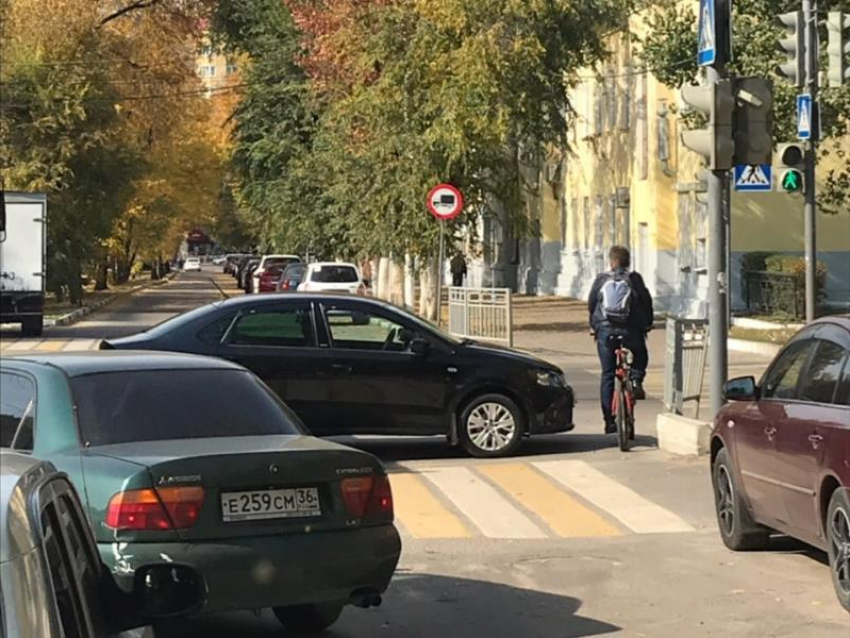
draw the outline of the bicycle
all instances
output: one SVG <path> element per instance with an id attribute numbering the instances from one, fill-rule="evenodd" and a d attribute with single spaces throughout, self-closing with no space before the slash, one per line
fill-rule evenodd
<path id="1" fill-rule="evenodd" d="M 634 360 L 633 352 L 624 344 L 625 338 L 621 335 L 612 335 L 608 339 L 609 343 L 616 342 L 615 353 L 616 360 L 615 377 L 615 388 L 612 403 L 612 414 L 615 419 L 617 430 L 619 449 L 624 452 L 629 450 L 630 444 L 635 438 L 635 424 L 634 411 L 635 401 L 631 376 L 631 371 Z"/>

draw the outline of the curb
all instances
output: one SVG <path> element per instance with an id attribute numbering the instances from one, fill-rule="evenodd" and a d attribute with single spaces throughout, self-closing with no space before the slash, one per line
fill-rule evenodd
<path id="1" fill-rule="evenodd" d="M 743 353 L 756 354 L 765 356 L 774 357 L 780 351 L 783 346 L 779 344 L 731 338 L 727 339 L 727 346 L 729 350 Z"/>
<path id="2" fill-rule="evenodd" d="M 150 287 L 163 285 L 169 282 L 175 273 L 170 273 L 163 279 L 148 282 L 134 286 L 129 289 L 114 294 L 107 298 L 99 300 L 90 305 L 75 310 L 52 320 L 45 320 L 44 327 L 62 326 L 66 326 L 74 324 L 83 318 L 121 298 L 134 294 L 139 291 Z"/>

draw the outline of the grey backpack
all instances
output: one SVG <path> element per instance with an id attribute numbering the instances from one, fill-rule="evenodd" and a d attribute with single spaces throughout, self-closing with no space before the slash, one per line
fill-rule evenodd
<path id="1" fill-rule="evenodd" d="M 603 317 L 612 324 L 617 325 L 625 324 L 630 317 L 633 297 L 633 291 L 628 272 L 617 271 L 610 274 L 607 280 L 600 289 L 599 300 Z"/>

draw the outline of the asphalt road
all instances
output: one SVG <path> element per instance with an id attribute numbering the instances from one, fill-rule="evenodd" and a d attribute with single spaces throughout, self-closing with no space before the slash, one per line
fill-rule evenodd
<path id="1" fill-rule="evenodd" d="M 835 600 L 824 555 L 788 539 L 777 539 L 769 551 L 739 554 L 726 551 L 717 535 L 706 461 L 675 458 L 654 449 L 653 415 L 661 408 L 656 400 L 641 405 L 638 417 L 639 447 L 627 455 L 615 449 L 612 438 L 600 435 L 596 403 L 597 378 L 589 372 L 593 363 L 586 355 L 552 357 L 564 368 L 579 397 L 576 432 L 537 439 L 524 445 L 517 458 L 492 461 L 472 460 L 447 447 L 442 439 L 347 438 L 342 440 L 380 455 L 390 471 L 404 550 L 399 571 L 380 609 L 348 609 L 327 636 L 339 638 L 514 638 L 566 638 L 609 635 L 660 638 L 850 637 L 850 619 Z M 230 286 L 228 279 L 211 271 L 180 276 L 170 283 L 120 300 L 75 326 L 47 329 L 42 340 L 21 340 L 15 331 L 0 332 L 1 352 L 95 348 L 99 338 L 130 334 L 203 303 L 222 298 L 213 282 Z M 268 610 L 209 616 L 195 621 L 186 636 L 209 638 L 257 638 L 287 635 Z"/>

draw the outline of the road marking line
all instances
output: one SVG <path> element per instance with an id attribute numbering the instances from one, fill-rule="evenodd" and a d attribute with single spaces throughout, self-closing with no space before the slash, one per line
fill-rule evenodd
<path id="1" fill-rule="evenodd" d="M 430 481 L 488 538 L 523 539 L 546 538 L 546 534 L 526 516 L 515 507 L 493 487 L 464 467 L 425 468 L 420 472 Z"/>
<path id="2" fill-rule="evenodd" d="M 62 350 L 69 342 L 70 340 L 60 339 L 58 340 L 46 340 L 39 344 L 36 350 L 43 352 L 56 352 Z"/>
<path id="3" fill-rule="evenodd" d="M 693 527 L 672 512 L 650 501 L 582 461 L 551 461 L 534 463 L 534 466 L 590 502 L 612 515 L 634 532 L 643 534 L 688 532 L 695 531 Z"/>
<path id="4" fill-rule="evenodd" d="M 63 351 L 82 351 L 94 349 L 94 346 L 100 342 L 96 339 L 73 339 L 64 347 Z"/>
<path id="5" fill-rule="evenodd" d="M 472 535 L 463 523 L 432 494 L 424 483 L 417 475 L 410 473 L 392 473 L 390 477 L 396 516 L 412 537 L 417 538 L 466 538 Z"/>
<path id="6" fill-rule="evenodd" d="M 26 351 L 34 349 L 43 341 L 41 340 L 20 340 L 9 346 L 8 351 Z"/>
<path id="7" fill-rule="evenodd" d="M 17 342 L 16 341 L 12 341 L 7 340 L 3 341 L 0 341 L 0 351 L 6 349 L 13 344 Z"/>
<path id="8" fill-rule="evenodd" d="M 597 513 L 554 485 L 542 475 L 527 465 L 518 464 L 494 464 L 475 468 L 493 481 L 513 498 L 542 519 L 561 537 L 593 537 L 616 536 L 621 534 L 620 530 Z"/>

